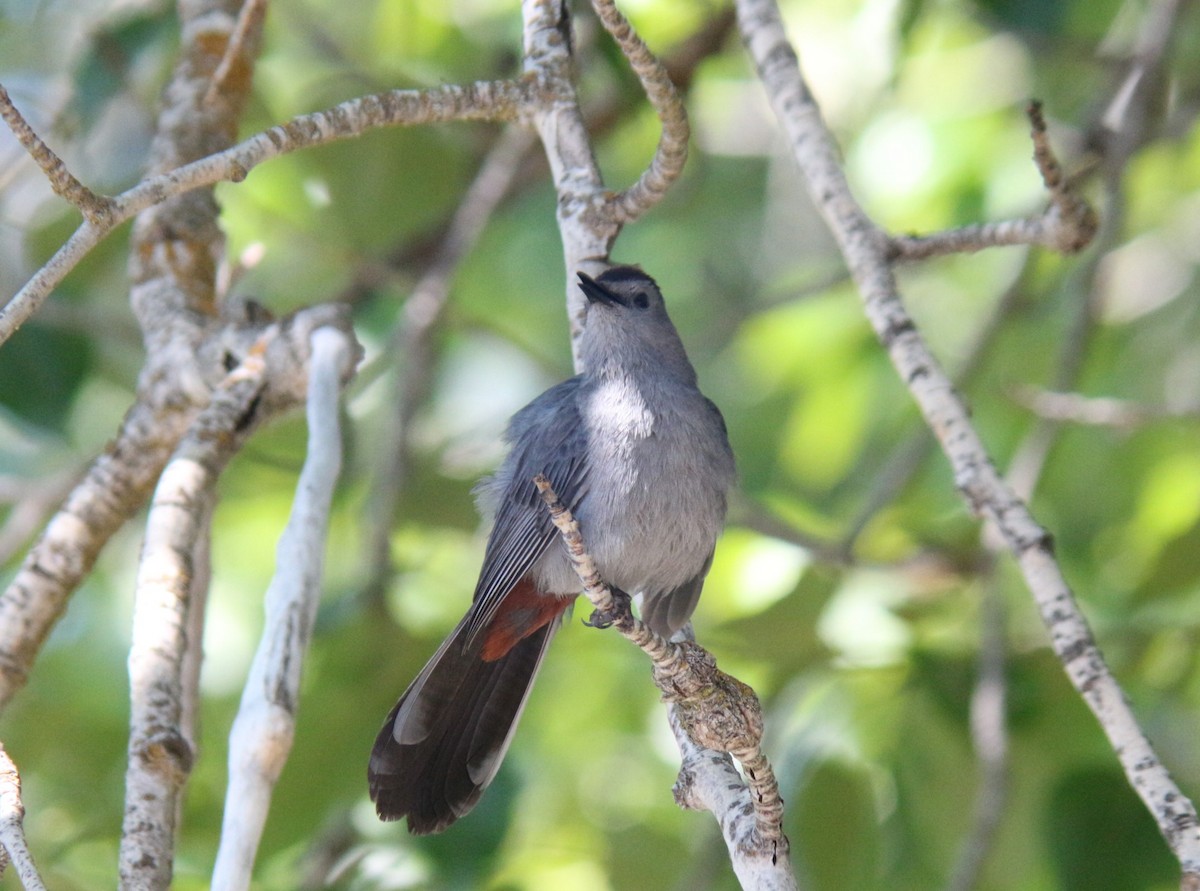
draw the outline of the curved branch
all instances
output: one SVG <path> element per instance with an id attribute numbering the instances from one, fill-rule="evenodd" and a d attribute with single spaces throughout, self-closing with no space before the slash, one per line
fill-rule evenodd
<path id="1" fill-rule="evenodd" d="M 593 0 L 593 6 L 605 28 L 618 44 L 640 82 L 662 125 L 662 130 L 655 154 L 649 166 L 634 184 L 611 197 L 611 208 L 616 220 L 622 223 L 632 222 L 658 203 L 681 173 L 687 158 L 690 130 L 685 106 L 664 66 L 649 49 L 615 5 L 614 0 Z"/>
<path id="2" fill-rule="evenodd" d="M 90 190 L 71 173 L 61 159 L 37 134 L 14 105 L 6 89 L 0 84 L 0 114 L 20 143 L 43 171 L 54 192 L 76 206 L 88 220 L 102 223 L 108 211 L 111 200 Z"/>
<path id="3" fill-rule="evenodd" d="M 1064 175 L 1049 141 L 1041 103 L 1035 100 L 1025 110 L 1030 121 L 1035 163 L 1051 200 L 1050 207 L 1042 214 L 1021 219 L 978 224 L 921 236 L 895 236 L 890 240 L 893 259 L 918 260 L 951 253 L 969 253 L 996 246 L 1029 245 L 1041 246 L 1065 254 L 1077 253 L 1091 243 L 1099 227 L 1098 217 L 1088 202 L 1078 195 Z"/>

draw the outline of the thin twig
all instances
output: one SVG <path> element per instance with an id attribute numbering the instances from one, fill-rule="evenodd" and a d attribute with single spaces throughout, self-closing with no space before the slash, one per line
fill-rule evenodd
<path id="1" fill-rule="evenodd" d="M 914 261 L 954 253 L 970 253 L 997 246 L 1038 245 L 1067 254 L 1077 253 L 1092 241 L 1099 225 L 1096 213 L 1068 182 L 1049 142 L 1041 103 L 1035 100 L 1025 109 L 1030 121 L 1035 163 L 1051 199 L 1051 204 L 1045 213 L 1021 219 L 971 225 L 926 235 L 895 236 L 890 239 L 891 256 L 897 260 Z"/>
<path id="2" fill-rule="evenodd" d="M 1050 194 L 1053 211 L 1046 217 L 1054 248 L 1065 254 L 1076 253 L 1088 245 L 1095 236 L 1099 223 L 1096 213 L 1086 201 L 1076 193 L 1064 176 L 1049 140 L 1041 102 L 1033 99 L 1026 110 L 1031 126 L 1031 134 L 1034 146 L 1034 161 Z"/>
<path id="3" fill-rule="evenodd" d="M 64 163 L 37 134 L 13 104 L 7 90 L 0 84 L 0 114 L 21 144 L 42 170 L 49 181 L 53 191 L 78 208 L 87 220 L 100 224 L 105 222 L 112 206 L 112 199 L 94 192 L 87 187 L 72 174 Z"/>
<path id="4" fill-rule="evenodd" d="M 213 102 L 217 94 L 226 90 L 227 83 L 233 75 L 237 66 L 241 65 L 243 76 L 249 76 L 244 57 L 247 53 L 247 45 L 250 40 L 250 35 L 260 31 L 267 11 L 267 0 L 245 0 L 238 16 L 236 27 L 227 44 L 223 57 L 214 73 L 204 98 L 205 103 Z"/>
<path id="5" fill-rule="evenodd" d="M 662 125 L 662 130 L 654 157 L 648 167 L 633 185 L 612 196 L 611 208 L 622 224 L 634 221 L 659 202 L 682 171 L 686 161 L 690 131 L 685 107 L 665 68 L 616 7 L 614 0 L 593 0 L 593 6 L 606 29 L 619 46 L 639 80 Z"/>

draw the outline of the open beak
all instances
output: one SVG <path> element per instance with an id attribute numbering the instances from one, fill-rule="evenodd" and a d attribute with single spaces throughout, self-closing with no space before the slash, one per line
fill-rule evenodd
<path id="1" fill-rule="evenodd" d="M 579 286 L 591 304 L 600 303 L 606 305 L 618 305 L 625 306 L 627 302 L 618 295 L 583 272 L 578 272 Z"/>

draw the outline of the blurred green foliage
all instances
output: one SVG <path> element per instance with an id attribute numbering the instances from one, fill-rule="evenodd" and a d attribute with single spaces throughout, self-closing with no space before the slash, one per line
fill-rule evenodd
<path id="1" fill-rule="evenodd" d="M 621 235 L 614 258 L 641 264 L 659 279 L 707 391 L 725 413 L 739 461 L 742 487 L 695 622 L 724 667 L 755 686 L 768 710 L 767 748 L 782 778 L 797 869 L 812 891 L 942 888 L 968 831 L 980 775 L 968 726 L 987 591 L 1004 604 L 1010 754 L 1006 807 L 978 889 L 1164 889 L 1176 886 L 1173 862 L 1094 721 L 1063 675 L 1020 578 L 1006 558 L 993 567 L 946 467 L 866 324 L 828 236 L 804 193 L 735 34 L 697 67 L 688 100 L 696 136 L 686 175 L 657 210 Z M 402 357 L 387 352 L 400 307 L 497 131 L 467 123 L 385 132 L 280 159 L 219 190 L 231 258 L 253 259 L 235 288 L 280 312 L 337 296 L 364 271 L 400 259 L 359 296 L 355 316 L 371 369 L 350 391 L 347 465 L 331 532 L 325 598 L 306 674 L 295 747 L 275 798 L 256 874 L 256 888 L 485 889 L 735 888 L 712 818 L 676 809 L 669 793 L 677 760 L 644 662 L 620 639 L 570 624 L 554 646 L 503 771 L 477 810 L 442 837 L 415 839 L 375 820 L 365 789 L 365 760 L 382 716 L 467 606 L 482 545 L 469 487 L 498 460 L 497 435 L 513 410 L 570 371 L 553 194 L 544 171 L 523 179 L 458 272 L 426 400 L 411 430 L 411 471 L 391 540 L 397 571 L 382 600 L 366 599 L 368 510 L 381 458 L 397 446 L 382 433 Z M 961 387 L 1001 468 L 1028 457 L 1031 437 L 1051 434 L 1033 501 L 1111 663 L 1176 779 L 1200 795 L 1200 420 L 1200 131 L 1196 126 L 1200 16 L 1186 9 L 1134 155 L 1118 175 L 1083 180 L 1107 222 L 1098 245 L 1076 259 L 1016 248 L 904 267 L 900 277 L 914 315 L 948 369 L 973 368 Z M 987 1 L 794 0 L 783 6 L 807 76 L 841 142 L 853 186 L 877 221 L 895 232 L 926 231 L 1039 211 L 1044 202 L 1021 110 L 1032 94 L 1043 100 L 1067 167 L 1079 170 L 1152 3 L 1131 0 Z M 114 884 L 127 729 L 126 656 L 138 524 L 113 541 L 51 638 L 26 689 L 0 723 L 0 737 L 22 770 L 32 848 L 53 888 L 90 889 Z M 154 103 L 178 43 L 175 12 L 165 0 L 0 5 L 0 82 L 85 181 L 113 190 L 135 182 L 153 129 Z M 308 1 L 273 5 L 245 133 L 366 91 L 506 76 L 517 69 L 521 28 L 516 4 L 482 0 Z M 140 342 L 125 299 L 123 233 L 100 247 L 0 354 L 0 473 L 33 482 L 82 465 L 114 431 L 136 380 Z M 200 757 L 187 794 L 175 887 L 206 888 L 223 809 L 226 737 L 261 621 L 261 601 L 303 453 L 303 421 L 293 418 L 260 433 L 225 474 L 217 520 Z M 76 224 L 7 136 L 0 140 L 0 283 L 12 294 Z M 582 88 L 589 108 L 616 104 L 596 151 L 614 187 L 639 174 L 658 132 L 621 61 L 583 9 Z M 1026 404 L 1030 387 L 1128 400 L 1151 411 L 1136 426 L 1048 425 Z M 654 47 L 667 53 L 725 8 L 718 2 L 637 0 L 624 8 Z M 759 533 L 764 510 L 790 531 L 786 541 Z"/>

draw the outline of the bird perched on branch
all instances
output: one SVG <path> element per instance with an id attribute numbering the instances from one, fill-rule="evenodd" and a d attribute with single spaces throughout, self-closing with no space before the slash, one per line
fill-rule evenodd
<path id="1" fill-rule="evenodd" d="M 481 509 L 494 519 L 470 610 L 396 703 L 377 737 L 368 767 L 370 793 L 382 820 L 406 819 L 415 834 L 439 832 L 470 811 L 497 773 L 549 643 L 582 587 L 532 478 L 543 473 L 577 520 L 602 578 L 618 592 L 640 593 L 642 617 L 658 634 L 669 637 L 686 623 L 695 608 L 725 516 L 726 494 L 734 479 L 734 463 L 721 414 L 697 387 L 697 379 L 654 280 L 635 267 L 616 266 L 594 279 L 579 272 L 579 285 L 589 304 L 579 352 L 584 371 L 545 392 L 513 417 L 505 435 L 512 448 L 498 472 L 479 486 Z"/>

